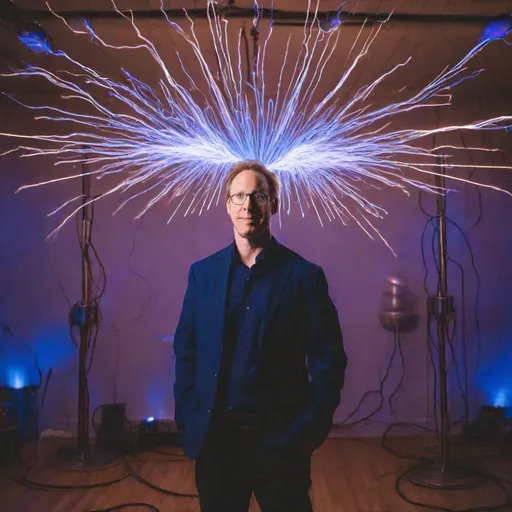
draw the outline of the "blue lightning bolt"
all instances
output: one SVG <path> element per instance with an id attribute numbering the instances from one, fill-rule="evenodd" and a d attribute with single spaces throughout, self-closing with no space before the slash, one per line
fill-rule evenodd
<path id="1" fill-rule="evenodd" d="M 292 64 L 292 78 L 283 78 L 289 62 L 290 38 L 284 50 L 277 82 L 270 88 L 264 83 L 268 44 L 273 32 L 273 22 L 245 77 L 242 50 L 244 34 L 241 30 L 234 53 L 228 42 L 228 21 L 216 12 L 213 0 L 208 0 L 207 11 L 210 31 L 216 56 L 217 72 L 206 58 L 196 35 L 193 19 L 187 16 L 191 28 L 186 31 L 162 13 L 170 28 L 191 47 L 207 88 L 197 85 L 179 53 L 178 58 L 187 83 L 180 83 L 166 66 L 151 40 L 141 33 L 131 13 L 116 11 L 131 24 L 139 42 L 131 46 L 114 46 L 100 37 L 86 21 L 81 31 L 60 18 L 74 34 L 87 36 L 104 48 L 127 51 L 146 50 L 163 74 L 153 88 L 123 70 L 125 80 L 115 81 L 74 59 L 62 50 L 51 52 L 54 57 L 64 59 L 77 70 L 55 73 L 41 67 L 31 66 L 2 76 L 43 77 L 62 91 L 64 98 L 81 100 L 93 109 L 89 114 L 48 106 L 23 106 L 42 112 L 38 119 L 73 123 L 77 130 L 66 134 L 44 134 L 30 135 L 6 133 L 0 135 L 20 138 L 29 142 L 18 148 L 24 156 L 58 155 L 58 164 L 88 163 L 94 167 L 88 173 L 95 176 L 120 175 L 116 185 L 91 201 L 130 192 L 117 211 L 135 198 L 145 194 L 151 195 L 138 217 L 164 198 L 176 203 L 168 222 L 180 209 L 186 214 L 205 210 L 222 198 L 222 182 L 231 164 L 243 160 L 258 160 L 279 176 L 282 183 L 281 212 L 290 212 L 295 201 L 302 215 L 312 209 L 322 224 L 326 220 L 354 221 L 372 238 L 377 235 L 392 250 L 372 222 L 385 216 L 385 210 L 369 201 L 364 194 L 364 186 L 386 186 L 406 192 L 412 187 L 434 193 L 446 192 L 428 183 L 430 177 L 439 173 L 439 157 L 450 158 L 449 150 L 468 149 L 455 146 L 420 147 L 417 143 L 433 135 L 461 130 L 493 130 L 510 128 L 512 116 L 502 116 L 463 125 L 449 125 L 426 130 L 411 129 L 391 130 L 390 125 L 395 116 L 418 109 L 445 107 L 451 103 L 451 89 L 481 72 L 466 72 L 468 62 L 493 40 L 504 39 L 494 33 L 483 38 L 455 65 L 450 66 L 418 92 L 405 99 L 376 108 L 366 101 L 382 82 L 409 62 L 409 58 L 356 92 L 350 100 L 341 105 L 338 96 L 377 38 L 384 23 L 371 25 L 368 36 L 363 37 L 364 23 L 353 45 L 345 68 L 336 84 L 318 101 L 312 103 L 340 35 L 339 23 L 329 26 L 329 30 L 318 30 L 318 2 L 313 10 L 309 1 L 300 54 Z M 70 175 L 24 186 L 19 190 L 79 178 L 81 174 Z M 494 189 L 502 189 L 449 174 L 448 179 Z M 80 209 L 82 205 L 72 210 L 49 236 L 56 234 Z M 256 0 L 252 30 L 259 34 L 260 8 Z M 116 109 L 94 90 L 105 92 L 120 108 Z M 77 201 L 78 197 L 68 201 L 50 215 Z M 481 168 L 508 169 L 512 167 L 488 165 Z M 467 166 L 450 164 L 450 170 Z M 51 146 L 43 148 L 37 146 L 41 141 Z M 469 148 L 481 151 L 494 151 L 486 148 Z"/>

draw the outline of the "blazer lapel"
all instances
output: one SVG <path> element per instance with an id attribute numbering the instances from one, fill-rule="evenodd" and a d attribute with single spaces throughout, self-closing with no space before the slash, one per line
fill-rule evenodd
<path id="1" fill-rule="evenodd" d="M 219 340 L 218 346 L 221 348 L 224 340 L 224 330 L 226 313 L 227 293 L 230 271 L 232 255 L 232 244 L 231 244 L 218 253 L 217 257 L 214 281 L 214 310 L 215 326 L 212 335 Z"/>
<path id="2" fill-rule="evenodd" d="M 292 272 L 292 265 L 286 265 L 287 259 L 286 249 L 276 241 L 277 245 L 275 248 L 276 254 L 275 253 L 267 277 L 270 281 L 269 288 L 270 292 L 267 298 L 267 303 L 262 320 L 262 328 L 260 332 L 259 346 L 261 347 L 264 338 L 275 312 L 277 307 L 281 301 Z"/>

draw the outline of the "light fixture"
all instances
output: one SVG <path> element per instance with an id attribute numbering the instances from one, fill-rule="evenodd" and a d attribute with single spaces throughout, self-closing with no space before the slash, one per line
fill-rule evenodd
<path id="1" fill-rule="evenodd" d="M 141 434 L 152 433 L 156 433 L 158 429 L 158 422 L 156 418 L 152 416 L 150 416 L 140 421 L 140 432 Z"/>
<path id="2" fill-rule="evenodd" d="M 385 279 L 382 294 L 381 303 L 380 320 L 383 327 L 396 332 L 403 332 L 412 330 L 417 326 L 418 320 L 415 297 L 410 290 L 408 280 L 404 277 L 398 274 L 391 274 Z"/>
<path id="3" fill-rule="evenodd" d="M 235 0 L 214 0 L 214 5 L 221 11 L 222 11 L 226 10 L 235 5 Z"/>
<path id="4" fill-rule="evenodd" d="M 319 21 L 319 28 L 324 32 L 330 32 L 336 30 L 342 23 L 339 11 L 328 14 L 325 18 Z"/>

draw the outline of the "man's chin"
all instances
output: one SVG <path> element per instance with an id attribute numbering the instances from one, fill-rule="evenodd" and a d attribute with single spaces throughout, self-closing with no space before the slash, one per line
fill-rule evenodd
<path id="1" fill-rule="evenodd" d="M 243 238 L 254 238 L 258 236 L 258 230 L 255 228 L 245 228 L 247 229 L 238 230 L 239 235 Z"/>
<path id="2" fill-rule="evenodd" d="M 242 229 L 237 229 L 238 234 L 243 238 L 250 239 L 256 239 L 261 236 L 265 235 L 268 230 L 268 227 L 255 226 L 246 227 Z"/>

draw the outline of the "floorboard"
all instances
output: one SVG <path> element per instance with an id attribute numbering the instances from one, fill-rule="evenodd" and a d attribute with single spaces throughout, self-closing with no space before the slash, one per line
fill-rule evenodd
<path id="1" fill-rule="evenodd" d="M 397 476 L 417 462 L 395 456 L 382 448 L 378 439 L 351 438 L 328 439 L 313 455 L 311 495 L 315 512 L 413 512 L 449 509 L 459 510 L 500 505 L 505 500 L 503 489 L 491 481 L 486 481 L 476 489 L 463 491 L 436 491 L 415 486 L 404 479 L 403 490 L 409 499 L 435 508 L 410 504 L 398 495 L 395 488 Z M 58 486 L 87 485 L 115 480 L 121 478 L 120 482 L 108 486 L 74 490 L 43 490 L 22 486 L 18 482 L 35 458 L 34 447 L 27 446 L 19 460 L 0 463 L 0 511 L 5 512 L 82 512 L 107 509 L 127 502 L 147 502 L 162 512 L 199 512 L 198 500 L 193 497 L 178 497 L 160 493 L 130 476 L 126 478 L 126 468 L 121 458 L 109 466 L 96 471 L 60 471 L 48 468 L 44 462 L 32 468 L 27 477 L 31 481 Z M 166 448 L 176 454 L 171 457 L 147 451 L 128 458 L 129 465 L 143 478 L 155 486 L 182 493 L 195 494 L 193 463 L 179 456 L 179 449 Z M 481 469 L 499 476 L 506 492 L 512 491 L 512 458 L 491 448 L 470 448 L 460 446 L 454 449 L 454 457 L 468 457 Z M 432 456 L 436 450 L 435 439 L 408 437 L 391 439 L 392 448 L 406 454 Z M 38 460 L 45 461 L 47 454 L 56 449 L 56 441 L 46 442 Z M 249 512 L 259 512 L 258 504 L 253 499 Z M 147 507 L 133 507 L 130 512 L 148 511 Z"/>

